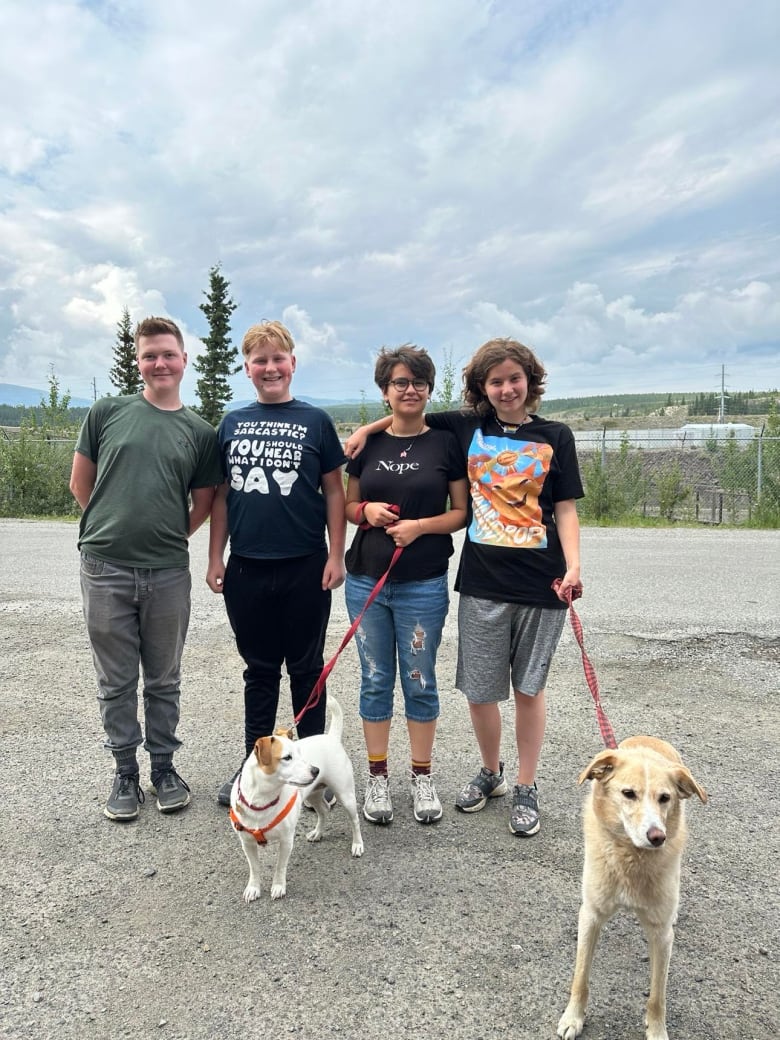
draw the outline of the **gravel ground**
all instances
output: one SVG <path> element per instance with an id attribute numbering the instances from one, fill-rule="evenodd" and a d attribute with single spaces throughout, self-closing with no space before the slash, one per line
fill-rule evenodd
<path id="1" fill-rule="evenodd" d="M 193 789 L 193 802 L 185 812 L 164 818 L 149 799 L 136 823 L 115 825 L 101 815 L 113 768 L 102 744 L 92 665 L 80 609 L 75 525 L 1 520 L 0 649 L 1 802 L 0 1036 L 9 1038 L 206 1040 L 272 1036 L 477 1040 L 551 1038 L 566 1001 L 573 963 L 582 855 L 576 777 L 601 744 L 576 645 L 567 624 L 549 682 L 549 727 L 539 775 L 544 827 L 535 839 L 519 840 L 508 833 L 506 800 L 498 799 L 474 817 L 455 814 L 452 799 L 478 764 L 463 699 L 454 691 L 455 606 L 445 631 L 439 670 L 444 703 L 436 750 L 437 784 L 446 808 L 442 822 L 424 829 L 408 809 L 403 721 L 396 722 L 391 751 L 396 818 L 391 828 L 364 827 L 365 856 L 351 860 L 347 819 L 334 809 L 324 842 L 311 847 L 300 833 L 290 863 L 287 899 L 243 904 L 246 863 L 214 794 L 236 765 L 242 746 L 241 670 L 220 601 L 204 586 L 206 532 L 193 538 L 193 616 L 185 657 L 179 768 Z M 669 985 L 669 1030 L 672 1040 L 714 1037 L 747 1040 L 776 1036 L 779 911 L 777 858 L 780 537 L 774 531 L 584 530 L 586 597 L 577 604 L 606 708 L 619 739 L 643 731 L 671 740 L 711 797 L 708 806 L 691 803 L 680 917 Z M 641 1040 L 648 967 L 644 938 L 633 919 L 621 916 L 606 927 L 596 959 L 586 1039 Z M 346 713 L 345 742 L 360 775 L 362 768 L 356 654 L 349 646 L 329 683 Z M 334 653 L 348 624 L 342 594 L 336 593 L 328 647 Z M 506 712 L 505 758 L 512 769 L 511 712 Z"/>

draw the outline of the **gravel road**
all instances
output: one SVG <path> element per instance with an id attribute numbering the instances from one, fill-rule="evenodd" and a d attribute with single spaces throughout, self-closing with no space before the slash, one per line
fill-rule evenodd
<path id="1" fill-rule="evenodd" d="M 364 827 L 365 856 L 351 860 L 347 820 L 337 807 L 322 844 L 310 847 L 300 832 L 290 863 L 287 899 L 243 904 L 246 863 L 214 794 L 236 764 L 242 745 L 241 669 L 221 603 L 204 585 L 206 531 L 193 538 L 193 616 L 185 657 L 179 769 L 193 788 L 193 803 L 182 813 L 164 818 L 149 798 L 137 822 L 117 826 L 101 815 L 113 768 L 102 747 L 94 675 L 80 608 L 75 525 L 65 523 L 0 520 L 0 644 L 1 810 L 0 1037 L 42 1040 L 234 1040 L 265 1037 L 480 1040 L 553 1038 L 573 967 L 582 854 L 577 775 L 601 744 L 576 645 L 567 624 L 549 682 L 549 726 L 539 777 L 544 822 L 540 835 L 524 842 L 508 833 L 506 800 L 498 799 L 474 817 L 455 814 L 452 799 L 478 764 L 463 699 L 454 691 L 455 603 L 446 630 L 439 664 L 443 703 L 436 753 L 437 784 L 446 808 L 442 822 L 426 829 L 414 822 L 407 800 L 403 719 L 396 720 L 391 751 L 396 819 L 391 828 Z M 604 703 L 619 739 L 643 731 L 671 740 L 710 795 L 709 805 L 689 804 L 690 840 L 683 867 L 682 903 L 669 985 L 669 1032 L 672 1040 L 757 1040 L 776 1035 L 778 1016 L 778 691 L 780 687 L 780 537 L 775 531 L 586 529 L 583 533 L 585 596 L 577 605 Z M 642 930 L 629 916 L 607 925 L 596 958 L 586 1040 L 641 1040 L 648 967 Z M 351 645 L 339 661 L 329 686 L 346 711 L 345 741 L 362 785 L 362 743 L 357 710 L 357 657 Z M 328 650 L 334 652 L 348 624 L 341 591 L 335 595 Z M 505 758 L 512 770 L 511 711 L 506 712 Z"/>

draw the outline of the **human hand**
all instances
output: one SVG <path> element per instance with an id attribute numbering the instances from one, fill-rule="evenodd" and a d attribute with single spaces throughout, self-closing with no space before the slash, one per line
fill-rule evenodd
<path id="1" fill-rule="evenodd" d="M 583 595 L 583 587 L 579 577 L 579 568 L 570 568 L 566 573 L 562 579 L 558 578 L 553 581 L 552 587 L 559 599 L 563 602 L 569 602 L 569 595 L 573 601 L 579 598 Z"/>
<path id="2" fill-rule="evenodd" d="M 405 547 L 409 545 L 413 542 L 423 533 L 419 522 L 419 520 L 400 520 L 387 526 L 385 531 L 393 540 L 396 546 Z"/>
<path id="3" fill-rule="evenodd" d="M 377 502 L 368 502 L 364 507 L 363 512 L 364 522 L 370 527 L 380 527 L 384 528 L 398 520 L 398 507 L 392 504 Z"/>
<path id="4" fill-rule="evenodd" d="M 323 572 L 322 581 L 322 591 L 333 590 L 341 586 L 345 579 L 345 569 L 343 556 L 336 558 L 328 558 Z"/>
<path id="5" fill-rule="evenodd" d="M 225 567 L 224 563 L 220 562 L 209 566 L 206 575 L 206 583 L 213 592 L 219 594 L 223 594 Z"/>
<path id="6" fill-rule="evenodd" d="M 350 458 L 355 458 L 362 451 L 365 446 L 368 435 L 367 430 L 367 426 L 361 426 L 349 436 L 344 445 L 345 454 Z"/>

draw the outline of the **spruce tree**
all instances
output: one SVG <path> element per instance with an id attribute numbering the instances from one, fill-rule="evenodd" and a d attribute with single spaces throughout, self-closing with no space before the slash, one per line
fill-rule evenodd
<path id="1" fill-rule="evenodd" d="M 110 381 L 117 389 L 120 395 L 129 395 L 137 393 L 143 389 L 143 381 L 137 365 L 133 331 L 129 309 L 125 306 L 121 319 L 117 324 L 117 337 L 114 349 L 114 365 L 109 374 Z"/>
<path id="2" fill-rule="evenodd" d="M 218 262 L 209 272 L 209 289 L 203 293 L 207 300 L 199 305 L 209 324 L 209 336 L 201 337 L 206 349 L 194 362 L 194 366 L 200 377 L 197 382 L 196 391 L 201 405 L 196 409 L 200 415 L 216 427 L 222 418 L 227 403 L 233 396 L 227 379 L 239 369 L 234 366 L 239 352 L 232 344 L 230 338 L 230 318 L 237 305 L 229 296 L 229 283 L 221 273 L 221 266 Z"/>

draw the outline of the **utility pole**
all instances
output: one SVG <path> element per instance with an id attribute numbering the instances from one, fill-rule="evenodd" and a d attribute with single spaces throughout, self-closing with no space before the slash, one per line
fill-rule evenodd
<path id="1" fill-rule="evenodd" d="M 721 424 L 725 423 L 726 409 L 726 404 L 727 396 L 725 393 L 725 365 L 721 365 L 721 382 L 720 401 L 718 419 L 718 423 Z"/>
<path id="2" fill-rule="evenodd" d="M 97 395 L 96 380 L 94 376 L 92 381 L 93 391 L 93 401 L 97 402 Z"/>

